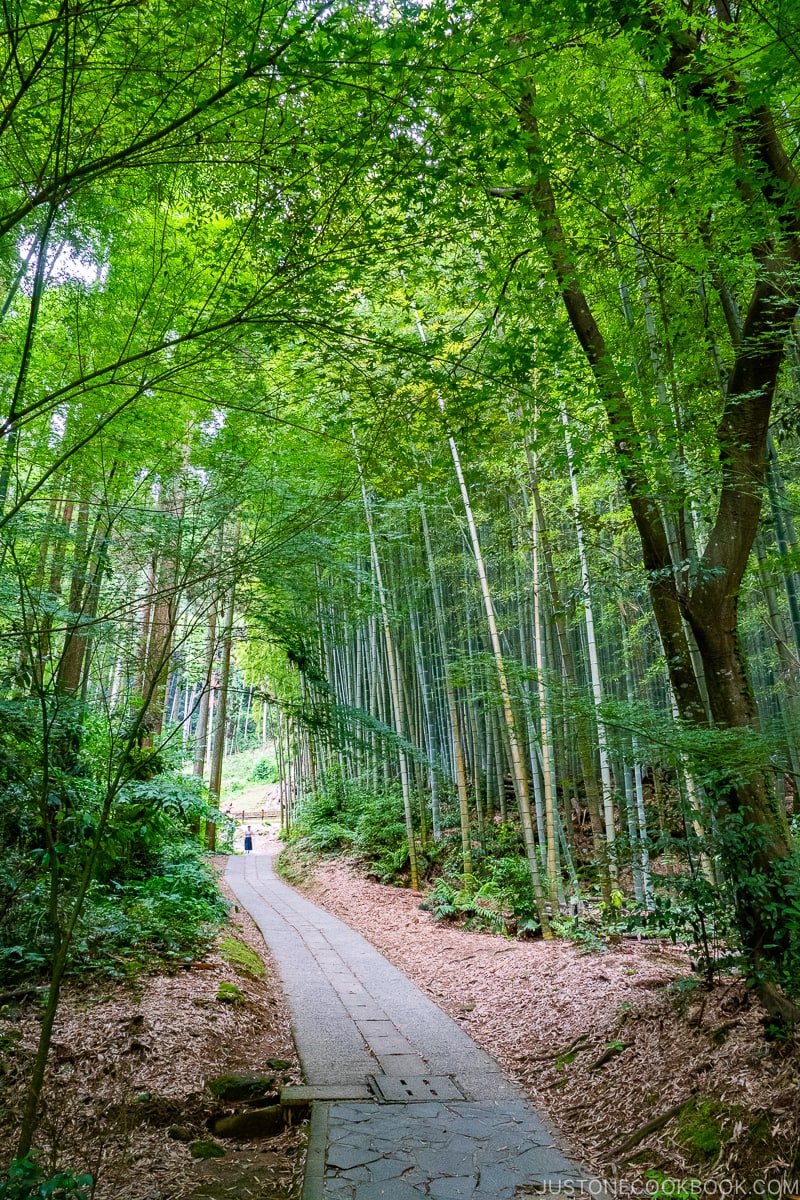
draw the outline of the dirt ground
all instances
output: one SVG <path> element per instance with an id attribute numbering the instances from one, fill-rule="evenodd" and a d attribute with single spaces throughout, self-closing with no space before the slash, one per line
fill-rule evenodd
<path id="1" fill-rule="evenodd" d="M 624 940 L 602 952 L 587 952 L 566 941 L 516 941 L 445 925 L 420 908 L 420 895 L 367 880 L 354 868 L 327 860 L 318 863 L 301 888 L 311 899 L 359 931 L 492 1054 L 563 1132 L 577 1159 L 604 1177 L 662 1196 L 694 1195 L 702 1182 L 706 1194 L 760 1195 L 763 1182 L 780 1180 L 784 1197 L 794 1194 L 793 1180 L 800 1178 L 800 1050 L 797 1039 L 766 1041 L 761 1010 L 738 981 L 729 979 L 710 991 L 694 986 L 685 952 L 667 943 Z M 648 1136 L 645 1127 L 688 1099 L 689 1103 Z"/>
<path id="2" fill-rule="evenodd" d="M 249 1143 L 216 1138 L 225 1156 L 198 1161 L 187 1144 L 173 1136 L 176 1128 L 194 1141 L 212 1138 L 205 1123 L 224 1108 L 206 1091 L 206 1080 L 231 1071 L 268 1071 L 266 1059 L 282 1060 L 290 1066 L 275 1071 L 276 1086 L 301 1079 L 284 998 L 262 938 L 248 915 L 232 909 L 230 925 L 218 941 L 232 936 L 258 952 L 268 968 L 262 980 L 236 969 L 218 951 L 180 971 L 141 978 L 134 985 L 69 983 L 63 992 L 46 1088 L 46 1108 L 37 1141 L 43 1165 L 59 1164 L 97 1177 L 96 1200 L 180 1200 L 184 1198 L 297 1200 L 302 1182 L 306 1134 L 303 1126 L 292 1127 L 270 1140 Z M 21 1082 L 35 1045 L 39 1022 L 32 1004 L 0 1008 L 0 1151 L 4 1167 L 11 1158 L 20 1114 Z M 236 987 L 243 999 L 219 1000 L 220 984 Z"/>
<path id="3" fill-rule="evenodd" d="M 800 1053 L 797 1040 L 766 1041 L 761 1011 L 738 980 L 728 980 L 709 992 L 694 985 L 685 953 L 668 944 L 627 940 L 590 954 L 567 942 L 516 941 L 441 924 L 420 908 L 421 895 L 371 882 L 353 866 L 324 860 L 307 875 L 302 889 L 316 902 L 357 929 L 502 1063 L 562 1131 L 576 1158 L 632 1195 L 797 1195 L 792 1183 L 800 1174 Z M 296 1127 L 260 1144 L 223 1141 L 224 1157 L 199 1162 L 169 1128 L 183 1125 L 197 1139 L 209 1137 L 206 1122 L 219 1107 L 206 1092 L 205 1080 L 229 1070 L 261 1070 L 269 1057 L 291 1063 L 276 1073 L 276 1084 L 301 1080 L 287 1009 L 263 940 L 247 915 L 233 910 L 231 934 L 257 950 L 268 966 L 263 981 L 240 973 L 217 951 L 185 970 L 143 978 L 136 984 L 68 985 L 59 1017 L 47 1088 L 48 1101 L 39 1140 L 45 1165 L 52 1159 L 98 1176 L 96 1200 L 190 1200 L 250 1197 L 254 1200 L 297 1200 L 301 1187 L 306 1131 Z M 35 1044 L 38 1017 L 32 1003 L 0 1008 L 0 1150 L 5 1164 L 11 1156 L 20 1112 L 20 1083 Z M 273 828 L 256 822 L 256 852 L 275 848 Z M 239 987 L 245 1002 L 220 1001 L 220 983 Z M 778 1179 L 782 1190 L 766 1192 L 764 1184 Z"/>

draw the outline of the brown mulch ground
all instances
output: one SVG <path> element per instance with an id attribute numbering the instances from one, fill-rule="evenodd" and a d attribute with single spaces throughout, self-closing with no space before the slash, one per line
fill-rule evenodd
<path id="1" fill-rule="evenodd" d="M 273 1200 L 294 1200 L 300 1194 L 306 1131 L 297 1126 L 268 1141 L 245 1143 L 219 1139 L 226 1156 L 202 1161 L 193 1158 L 187 1145 L 168 1135 L 169 1126 L 188 1126 L 196 1139 L 210 1138 L 205 1121 L 222 1107 L 205 1091 L 205 1080 L 232 1070 L 264 1070 L 267 1057 L 288 1061 L 291 1068 L 276 1072 L 276 1086 L 301 1079 L 285 1001 L 262 937 L 247 914 L 232 911 L 230 925 L 221 937 L 235 937 L 257 951 L 268 967 L 264 980 L 238 972 L 216 952 L 178 973 L 146 976 L 133 984 L 67 984 L 58 1016 L 46 1090 L 46 1109 L 37 1140 L 43 1164 L 59 1163 L 97 1176 L 96 1200 L 180 1200 L 184 1198 L 263 1197 Z M 0 1018 L 0 1046 L 5 1047 L 0 1073 L 0 1154 L 5 1165 L 11 1159 L 19 1118 L 22 1080 L 38 1035 L 37 1011 L 30 1004 L 5 1007 Z M 234 984 L 245 998 L 233 1004 L 217 999 L 219 984 Z"/>
<path id="2" fill-rule="evenodd" d="M 727 981 L 710 992 L 680 985 L 690 975 L 684 953 L 669 945 L 629 941 L 590 954 L 567 942 L 516 941 L 441 924 L 419 908 L 420 895 L 370 882 L 351 866 L 319 862 L 303 888 L 313 900 L 357 929 L 499 1060 L 564 1134 L 576 1157 L 600 1174 L 643 1185 L 648 1170 L 667 1178 L 665 1195 L 692 1195 L 669 1182 L 687 1178 L 704 1181 L 708 1195 L 729 1193 L 744 1180 L 800 1177 L 800 1056 L 797 1041 L 767 1042 L 760 1010 L 737 981 Z M 293 1200 L 300 1194 L 305 1132 L 294 1128 L 265 1143 L 225 1143 L 226 1157 L 201 1163 L 167 1133 L 170 1124 L 188 1125 L 197 1137 L 208 1136 L 204 1123 L 217 1107 L 205 1090 L 205 1080 L 226 1070 L 260 1069 L 269 1056 L 292 1062 L 285 1080 L 300 1080 L 285 1002 L 260 935 L 247 915 L 233 912 L 231 932 L 257 950 L 268 964 L 265 981 L 241 976 L 217 952 L 183 972 L 144 978 L 135 985 L 68 985 L 57 1024 L 40 1144 L 64 1163 L 98 1175 L 97 1200 L 219 1200 L 223 1197 Z M 0 1156 L 9 1161 L 18 1122 L 21 1080 L 37 1034 L 37 1013 L 31 1004 L 0 1011 Z M 623 1152 L 625 1136 L 694 1094 L 702 1111 L 689 1109 Z M 235 983 L 247 997 L 242 1005 L 217 1000 L 220 982 Z M 704 1111 L 722 1136 L 710 1137 Z"/>
<path id="3" fill-rule="evenodd" d="M 643 1183 L 647 1172 L 661 1172 L 669 1181 L 694 1178 L 720 1194 L 734 1182 L 800 1177 L 800 1051 L 797 1041 L 765 1041 L 761 1010 L 738 981 L 728 980 L 711 990 L 692 988 L 686 954 L 668 943 L 623 941 L 603 951 L 586 952 L 567 941 L 516 941 L 445 925 L 419 909 L 420 895 L 366 880 L 354 866 L 318 861 L 302 886 L 311 899 L 358 930 L 499 1061 L 564 1133 L 577 1158 L 602 1175 Z M 620 1149 L 627 1135 L 694 1094 L 698 1101 L 626 1152 Z"/>

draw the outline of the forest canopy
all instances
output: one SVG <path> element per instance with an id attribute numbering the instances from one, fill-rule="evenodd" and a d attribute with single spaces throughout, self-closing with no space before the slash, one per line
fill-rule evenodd
<path id="1" fill-rule="evenodd" d="M 530 932 L 562 933 L 585 903 L 701 942 L 706 970 L 743 970 L 779 1020 L 793 1020 L 800 987 L 800 889 L 795 839 L 800 801 L 800 609 L 796 536 L 800 269 L 800 27 L 793 6 L 771 2 L 430 3 L 289 5 L 16 0 L 4 6 L 0 122 L 0 787 L 3 793 L 0 960 L 11 979 L 45 974 L 51 997 L 20 1150 L 29 1149 L 60 981 L 86 951 L 84 912 L 117 877 L 136 889 L 176 838 L 215 846 L 224 752 L 275 742 L 286 822 L 313 827 L 326 846 L 366 844 L 382 824 L 396 831 L 378 850 L 383 867 L 416 887 L 450 846 L 450 898 L 468 905 L 481 887 Z M 29 930 L 40 918 L 49 935 L 38 958 L 28 951 Z"/>

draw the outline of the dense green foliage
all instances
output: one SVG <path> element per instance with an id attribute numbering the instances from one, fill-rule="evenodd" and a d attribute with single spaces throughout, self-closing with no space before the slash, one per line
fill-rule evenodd
<path id="1" fill-rule="evenodd" d="M 88 1200 L 91 1195 L 93 1182 L 92 1176 L 61 1171 L 49 1177 L 32 1157 L 13 1161 L 6 1177 L 0 1180 L 0 1200 Z"/>
<path id="2" fill-rule="evenodd" d="M 793 830 L 800 793 L 800 543 L 796 537 L 800 266 L 800 54 L 791 4 L 685 5 L 682 0 L 453 6 L 449 1 L 220 6 L 87 1 L 77 6 L 13 0 L 2 8 L 0 141 L 0 846 L 0 945 L 9 978 L 39 973 L 51 982 L 19 1149 L 30 1148 L 61 976 L 83 962 L 118 972 L 144 957 L 188 954 L 220 912 L 188 828 L 214 847 L 225 753 L 251 754 L 249 774 L 230 779 L 230 801 L 278 778 L 284 823 L 318 847 L 360 854 L 380 877 L 418 879 L 449 856 L 436 903 L 490 924 L 567 929 L 574 896 L 690 936 L 708 975 L 729 955 L 787 1020 L 776 986 L 797 992 L 800 925 Z M 209 808 L 182 773 L 208 779 Z"/>
<path id="3" fill-rule="evenodd" d="M 404 823 L 402 798 L 396 785 L 374 794 L 363 781 L 342 778 L 334 774 L 320 791 L 307 794 L 298 806 L 289 836 L 289 842 L 315 853 L 329 854 L 338 851 L 348 851 L 361 859 L 375 877 L 385 882 L 397 882 L 404 876 L 408 865 L 408 848 Z"/>
<path id="4" fill-rule="evenodd" d="M 749 959 L 736 916 L 740 903 L 769 903 L 767 881 L 747 868 L 759 848 L 751 843 L 763 835 L 739 822 L 715 822 L 706 833 L 691 829 L 692 811 L 678 800 L 667 824 L 648 838 L 648 854 L 656 867 L 647 901 L 614 890 L 610 905 L 600 896 L 600 888 L 590 864 L 583 865 L 553 922 L 556 932 L 592 949 L 601 950 L 629 932 L 645 938 L 668 939 L 688 947 L 696 971 L 707 984 L 727 974 L 748 970 Z M 530 936 L 540 932 L 520 832 L 515 823 L 491 824 L 474 833 L 471 876 L 464 878 L 457 812 L 451 795 L 442 797 L 440 840 L 425 839 L 420 846 L 420 869 L 426 882 L 420 906 L 437 919 L 505 936 Z M 397 784 L 376 792 L 368 777 L 350 778 L 333 769 L 318 789 L 307 793 L 298 801 L 286 840 L 295 853 L 317 856 L 343 856 L 383 883 L 408 886 L 408 852 L 401 794 Z M 788 932 L 788 951 L 780 957 L 779 981 L 794 995 L 800 982 L 800 861 L 791 862 L 791 879 L 775 917 Z M 726 858 L 742 863 L 741 874 L 712 879 L 704 865 Z M 636 852 L 620 835 L 616 844 L 617 865 L 630 872 Z M 708 795 L 713 795 L 713 740 L 706 741 L 704 765 Z M 285 863 L 289 874 L 297 868 L 292 857 Z"/>
<path id="5" fill-rule="evenodd" d="M 207 816 L 207 801 L 200 788 L 173 770 L 165 769 L 149 779 L 130 779 L 121 785 L 99 841 L 96 836 L 103 806 L 105 758 L 101 732 L 84 726 L 80 752 L 74 726 L 53 721 L 48 729 L 56 750 L 49 755 L 46 817 L 41 817 L 37 793 L 43 784 L 36 771 L 42 753 L 35 726 L 25 719 L 28 702 L 5 705 L 8 718 L 2 737 L 5 768 L 0 782 L 7 800 L 0 818 L 0 836 L 5 849 L 0 880 L 0 972 L 10 983 L 47 973 L 57 933 L 48 916 L 54 879 L 60 888 L 59 906 L 66 911 L 74 905 L 87 865 L 91 861 L 91 882 L 78 915 L 68 952 L 68 971 L 120 974 L 133 967 L 196 952 L 226 912 L 198 842 L 187 834 L 191 824 Z"/>

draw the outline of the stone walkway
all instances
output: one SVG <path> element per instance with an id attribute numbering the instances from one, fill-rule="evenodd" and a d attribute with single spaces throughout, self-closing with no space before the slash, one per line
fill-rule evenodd
<path id="1" fill-rule="evenodd" d="M 269 855 L 253 854 L 229 859 L 227 882 L 258 925 L 275 958 L 292 1013 L 293 1031 L 307 1086 L 286 1090 L 288 1100 L 312 1101 L 311 1130 L 303 1200 L 420 1200 L 423 1196 L 435 1200 L 501 1200 L 545 1194 L 598 1194 L 598 1184 L 565 1156 L 554 1133 L 503 1074 L 498 1064 L 355 931 L 309 902 L 276 878 Z"/>

